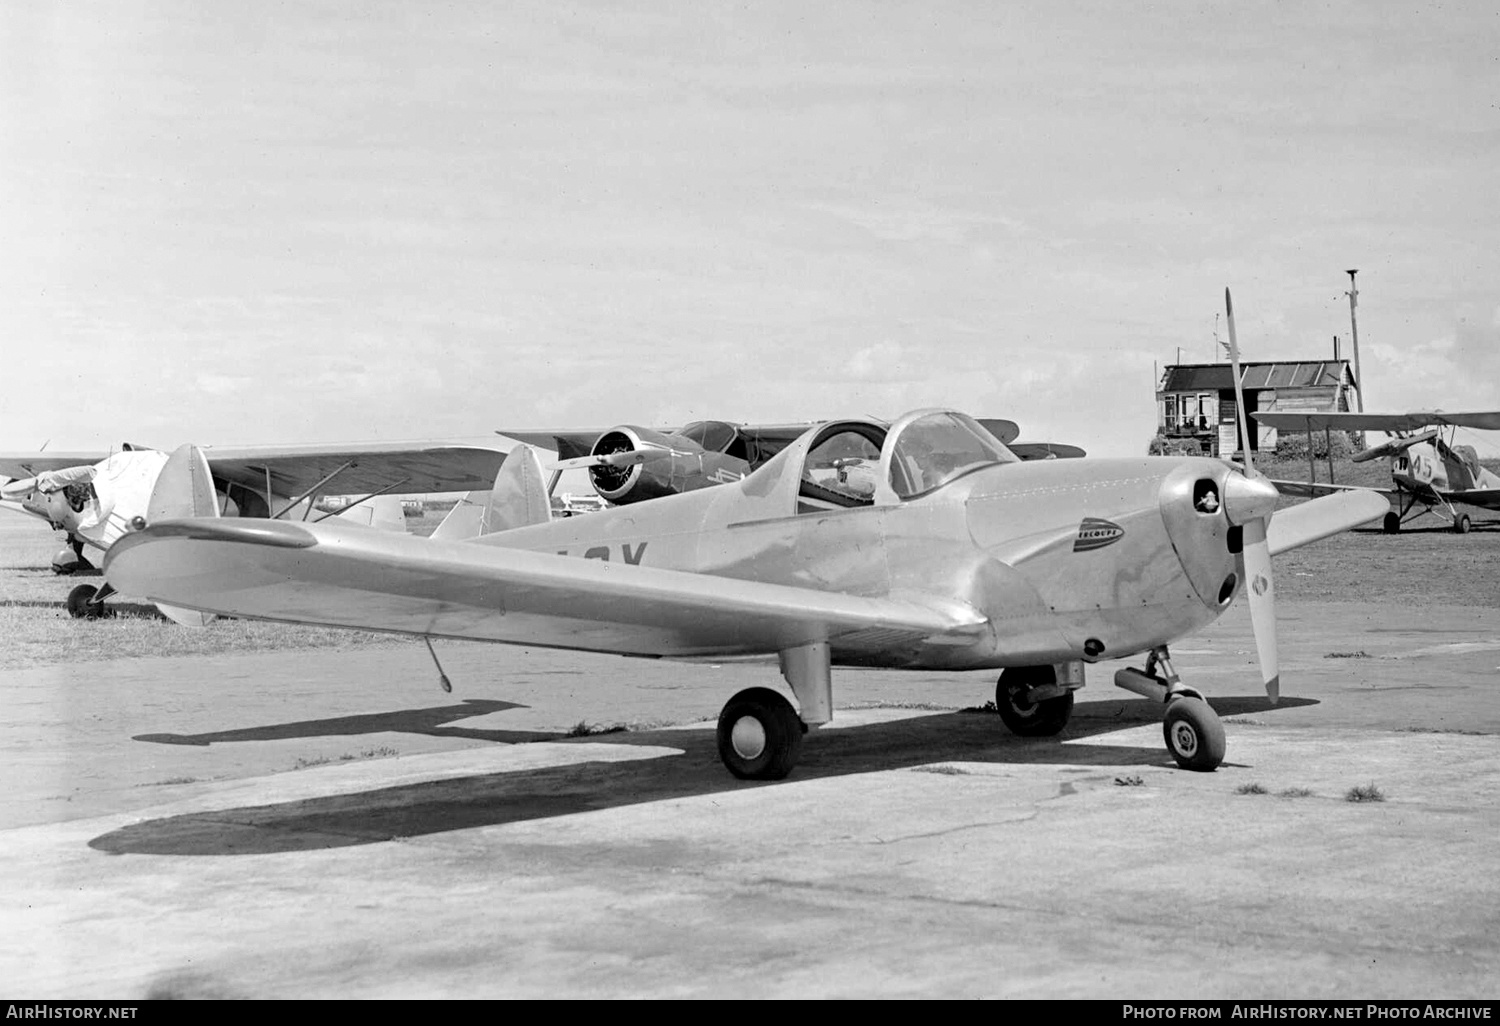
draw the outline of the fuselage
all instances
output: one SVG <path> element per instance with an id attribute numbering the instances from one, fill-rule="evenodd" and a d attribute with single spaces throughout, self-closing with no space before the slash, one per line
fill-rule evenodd
<path id="1" fill-rule="evenodd" d="M 916 499 L 797 513 L 798 453 L 796 445 L 743 482 L 486 536 L 479 543 L 868 596 L 962 603 L 984 614 L 991 627 L 985 637 L 966 643 L 918 641 L 880 654 L 880 666 L 974 668 L 1125 656 L 1161 644 L 1212 621 L 1229 606 L 1239 587 L 1232 529 L 1222 508 L 1225 483 L 1240 472 L 1217 460 L 1158 458 L 1017 462 L 982 466 Z M 876 659 L 834 647 L 835 663 L 870 663 Z"/>

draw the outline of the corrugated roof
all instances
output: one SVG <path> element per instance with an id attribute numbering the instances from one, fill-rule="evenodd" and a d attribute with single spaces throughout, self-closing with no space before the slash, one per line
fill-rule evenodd
<path id="1" fill-rule="evenodd" d="M 1344 377 L 1349 362 L 1343 360 L 1321 361 L 1283 361 L 1248 363 L 1242 364 L 1244 389 L 1337 386 Z M 1229 363 L 1209 364 L 1170 365 L 1165 369 L 1160 392 L 1176 392 L 1230 390 L 1235 386 Z"/>

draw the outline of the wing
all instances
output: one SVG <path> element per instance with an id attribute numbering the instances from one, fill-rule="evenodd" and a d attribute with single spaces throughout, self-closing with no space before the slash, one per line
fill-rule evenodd
<path id="1" fill-rule="evenodd" d="M 1500 430 L 1500 411 L 1457 412 L 1453 413 L 1433 410 L 1398 413 L 1356 412 L 1272 411 L 1250 413 L 1260 423 L 1280 429 L 1313 430 L 1328 428 L 1338 430 L 1415 431 L 1428 426 L 1457 426 L 1488 430 Z"/>
<path id="2" fill-rule="evenodd" d="M 555 430 L 545 429 L 497 430 L 495 434 L 535 447 L 557 452 L 560 460 L 574 459 L 590 455 L 595 442 L 608 428 L 586 429 Z"/>
<path id="3" fill-rule="evenodd" d="M 1389 500 L 1397 499 L 1403 494 L 1395 489 L 1376 489 L 1365 486 L 1345 485 L 1323 482 L 1312 482 L 1272 479 L 1272 483 L 1283 496 L 1309 498 L 1344 492 L 1371 492 L 1385 496 Z"/>
<path id="4" fill-rule="evenodd" d="M 328 445 L 248 447 L 203 447 L 214 478 L 259 490 L 264 489 L 269 475 L 272 492 L 282 496 L 302 495 L 332 473 L 324 493 L 353 494 L 388 490 L 406 493 L 489 490 L 510 446 L 500 439 L 475 443 L 429 441 Z"/>
<path id="5" fill-rule="evenodd" d="M 38 452 L 34 453 L 0 453 L 0 475 L 17 479 L 22 479 L 36 476 L 44 472 L 65 469 L 77 466 L 94 465 L 109 458 L 110 452 Z"/>
<path id="6" fill-rule="evenodd" d="M 1465 491 L 1444 491 L 1440 493 L 1442 497 L 1451 503 L 1460 503 L 1487 509 L 1500 510 L 1500 489 L 1474 489 Z"/>
<path id="7" fill-rule="evenodd" d="M 436 541 L 326 522 L 313 524 L 263 520 L 201 519 L 159 522 L 114 544 L 105 561 L 109 581 L 124 592 L 207 612 L 311 624 L 640 655 L 684 657 L 764 654 L 825 639 L 847 653 L 876 652 L 893 643 L 942 636 L 969 638 L 988 630 L 988 621 L 968 605 L 934 598 L 929 602 L 873 598 L 472 543 Z"/>

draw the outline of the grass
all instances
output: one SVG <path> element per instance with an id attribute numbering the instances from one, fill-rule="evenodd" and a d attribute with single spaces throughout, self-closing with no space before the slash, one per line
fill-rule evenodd
<path id="1" fill-rule="evenodd" d="M 398 750 L 388 746 L 381 746 L 377 748 L 367 749 L 357 753 L 344 753 L 335 758 L 324 756 L 309 758 L 298 758 L 293 768 L 297 770 L 327 765 L 337 762 L 347 762 L 371 759 L 394 757 L 400 754 Z"/>
<path id="2" fill-rule="evenodd" d="M 1263 795 L 1268 793 L 1267 788 L 1256 782 L 1243 784 L 1236 788 L 1235 794 L 1248 795 Z"/>
<path id="3" fill-rule="evenodd" d="M 1369 653 L 1361 650 L 1349 652 L 1331 652 L 1324 655 L 1323 658 L 1328 659 L 1365 659 L 1372 658 Z"/>
<path id="4" fill-rule="evenodd" d="M 571 738 L 626 732 L 628 728 L 623 724 L 616 724 L 608 726 L 600 724 L 591 724 L 586 721 L 581 720 L 565 732 L 564 736 Z"/>
<path id="5" fill-rule="evenodd" d="M 1143 778 L 1138 775 L 1127 775 L 1114 777 L 1114 784 L 1118 786 L 1143 786 L 1144 782 Z"/>
<path id="6" fill-rule="evenodd" d="M 1371 783 L 1350 788 L 1345 795 L 1345 800 L 1352 803 L 1371 802 L 1382 802 L 1386 800 L 1384 795 L 1375 783 Z"/>
<path id="7" fill-rule="evenodd" d="M 918 772 L 942 775 L 972 775 L 971 771 L 950 765 L 937 765 L 935 766 L 919 766 L 913 768 L 913 772 Z"/>
<path id="8" fill-rule="evenodd" d="M 1311 797 L 1314 793 L 1312 790 L 1305 787 L 1293 787 L 1282 790 L 1277 796 L 1287 798 Z"/>

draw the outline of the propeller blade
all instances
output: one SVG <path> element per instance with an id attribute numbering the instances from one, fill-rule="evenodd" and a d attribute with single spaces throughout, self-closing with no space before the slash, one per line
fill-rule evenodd
<path id="1" fill-rule="evenodd" d="M 1411 437 L 1394 439 L 1375 447 L 1365 449 L 1351 456 L 1351 462 L 1363 462 L 1393 455 L 1420 443 L 1432 441 L 1439 433 L 1437 429 L 1433 429 Z"/>
<path id="2" fill-rule="evenodd" d="M 1257 518 L 1244 526 L 1243 560 L 1253 629 L 1262 680 L 1269 700 L 1274 704 L 1279 701 L 1279 667 L 1271 558 L 1265 521 Z"/>
<path id="3" fill-rule="evenodd" d="M 670 454 L 661 450 L 628 450 L 612 453 L 586 456 L 557 462 L 549 465 L 547 469 L 553 471 L 562 471 L 603 466 L 618 468 L 647 462 Z"/>
<path id="4" fill-rule="evenodd" d="M 1251 440 L 1248 432 L 1241 371 L 1235 324 L 1230 291 L 1227 286 L 1225 290 L 1226 313 L 1232 374 L 1234 383 L 1238 429 L 1243 451 L 1246 474 L 1253 479 L 1261 476 L 1254 466 L 1251 454 Z M 1227 459 L 1228 454 L 1219 454 Z"/>

